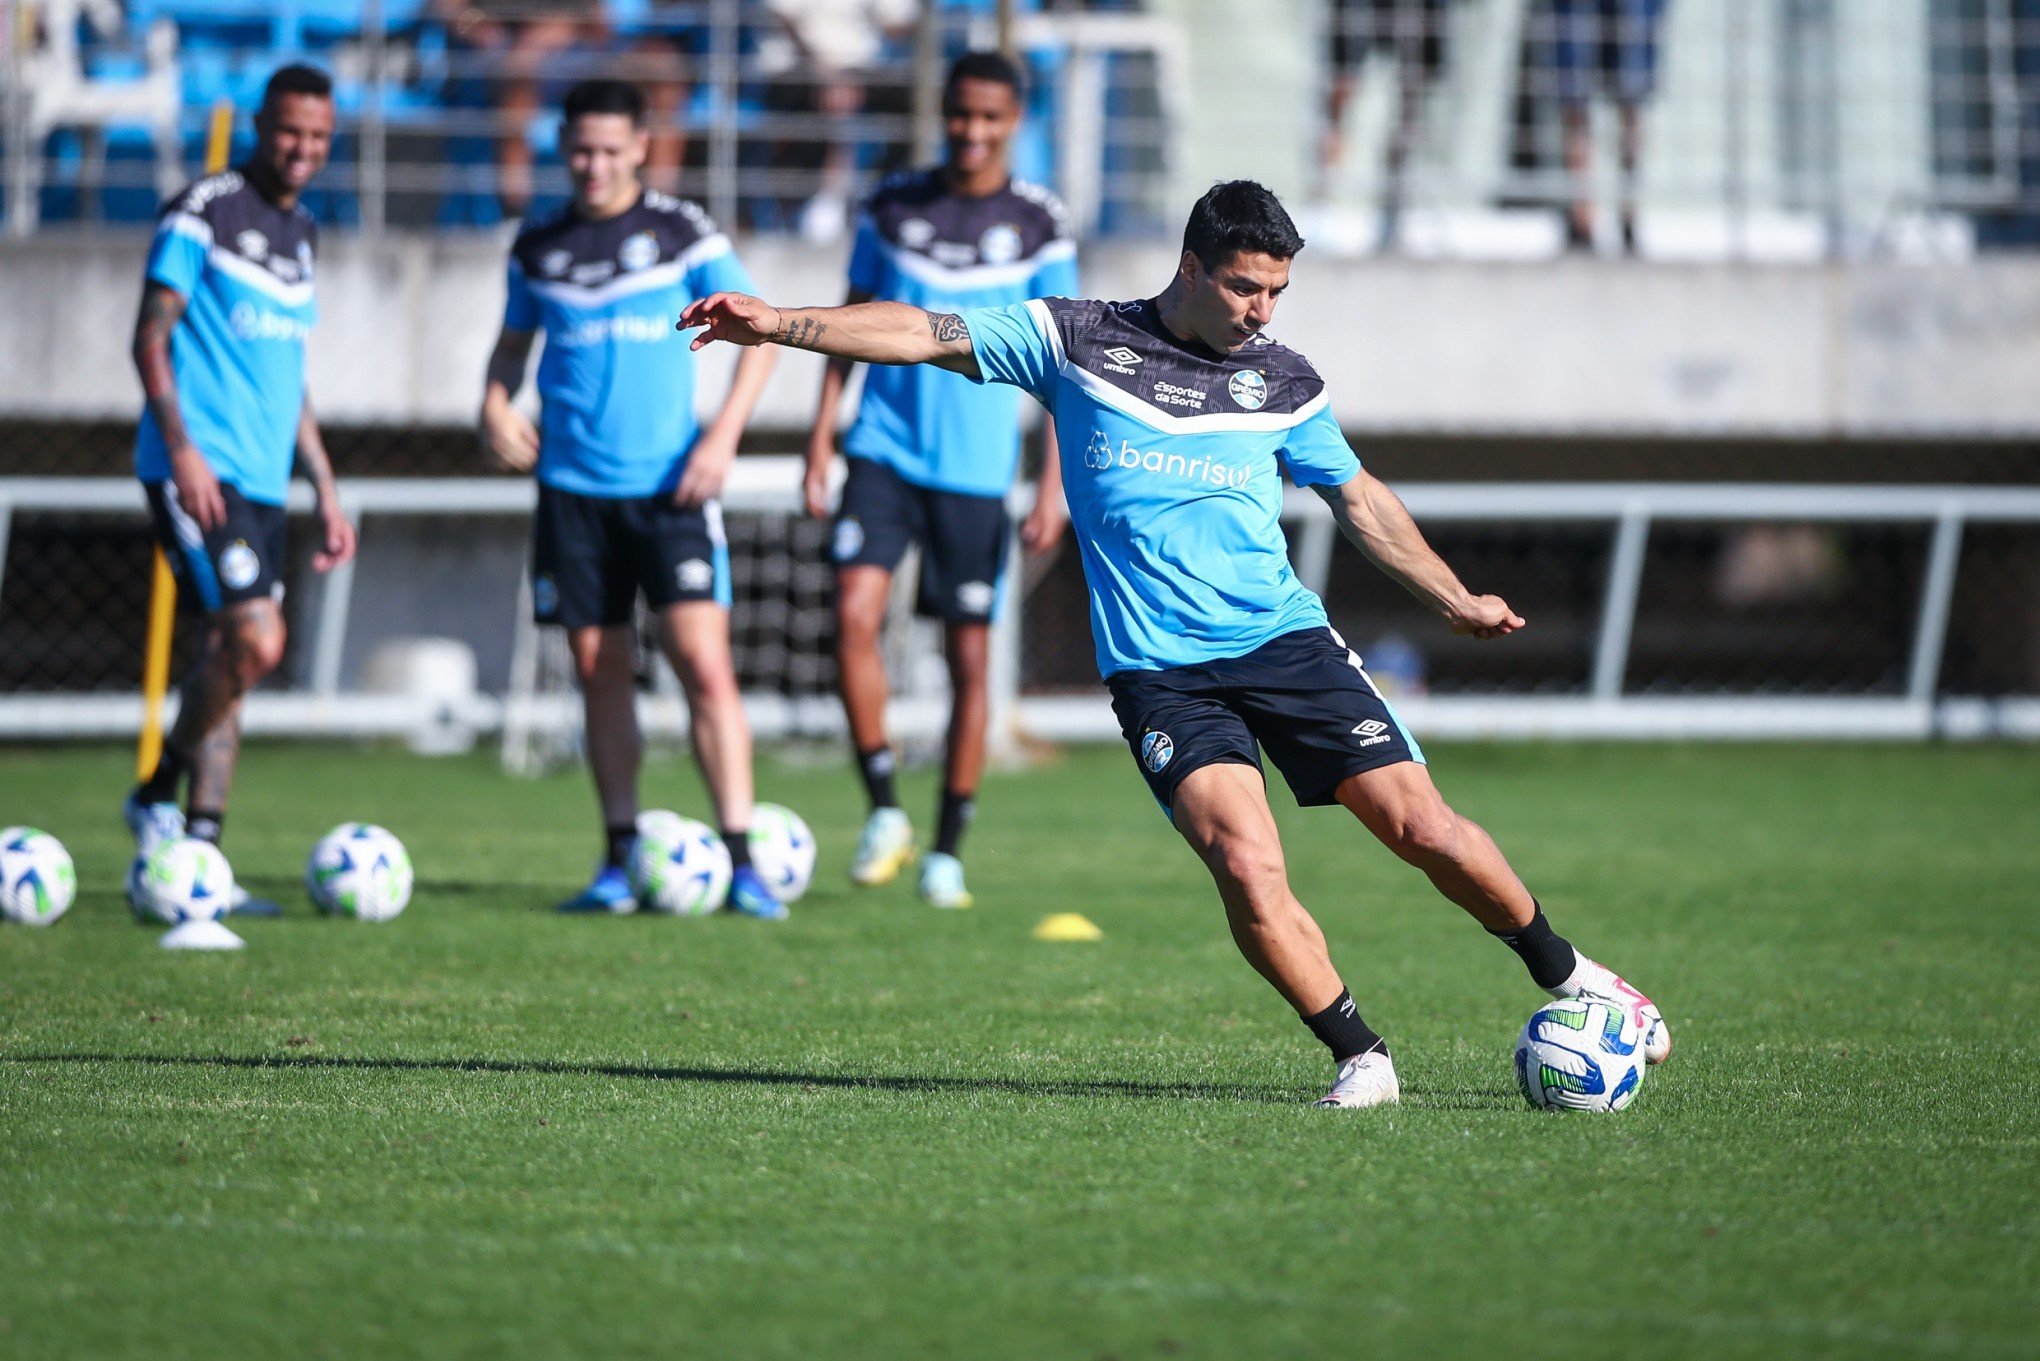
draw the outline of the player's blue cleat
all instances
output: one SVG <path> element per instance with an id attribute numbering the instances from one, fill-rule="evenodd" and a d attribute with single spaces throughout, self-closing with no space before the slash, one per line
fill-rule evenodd
<path id="1" fill-rule="evenodd" d="M 632 893 L 623 869 L 615 865 L 605 864 L 599 868 L 591 883 L 577 895 L 556 905 L 555 911 L 573 914 L 594 913 L 627 914 L 636 911 L 638 905 Z"/>
<path id="2" fill-rule="evenodd" d="M 174 801 L 146 803 L 141 800 L 137 790 L 130 793 L 123 806 L 123 819 L 135 838 L 137 855 L 145 856 L 161 841 L 172 840 L 185 835 L 185 816 Z"/>
<path id="3" fill-rule="evenodd" d="M 237 883 L 234 888 L 224 915 L 266 919 L 281 918 L 284 914 L 281 905 L 273 900 L 255 897 Z"/>
<path id="4" fill-rule="evenodd" d="M 734 870 L 727 898 L 727 905 L 731 910 L 746 916 L 764 920 L 785 920 L 789 915 L 789 908 L 775 896 L 754 867 L 747 865 Z"/>

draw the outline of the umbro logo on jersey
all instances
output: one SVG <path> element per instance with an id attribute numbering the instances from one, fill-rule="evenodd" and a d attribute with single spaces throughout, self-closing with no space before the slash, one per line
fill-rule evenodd
<path id="1" fill-rule="evenodd" d="M 250 259 L 261 261 L 266 260 L 269 254 L 269 243 L 267 237 L 259 230 L 249 229 L 240 233 L 236 239 L 237 247 L 240 253 Z"/>
<path id="2" fill-rule="evenodd" d="M 1102 356 L 1107 362 L 1102 366 L 1108 371 L 1131 376 L 1135 370 L 1131 367 L 1142 363 L 1142 356 L 1126 346 L 1117 346 L 1102 351 Z"/>
<path id="3" fill-rule="evenodd" d="M 1357 724 L 1351 729 L 1351 733 L 1362 738 L 1358 745 L 1365 747 L 1387 742 L 1393 739 L 1388 730 L 1389 725 L 1379 720 L 1370 719 Z"/>

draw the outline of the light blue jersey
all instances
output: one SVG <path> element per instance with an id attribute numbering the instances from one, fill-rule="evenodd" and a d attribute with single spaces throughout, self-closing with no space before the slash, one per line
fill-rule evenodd
<path id="1" fill-rule="evenodd" d="M 1048 191 L 1016 181 L 992 195 L 974 198 L 955 195 L 940 169 L 896 174 L 877 189 L 857 230 L 849 274 L 850 286 L 880 300 L 902 302 L 940 313 L 1076 292 L 1075 251 L 1062 206 Z M 844 441 L 845 455 L 885 464 L 914 486 L 969 495 L 1003 496 L 1013 479 L 1019 454 L 1018 394 L 977 385 L 954 373 L 927 366 L 870 366 L 866 371 L 858 414 Z"/>
<path id="2" fill-rule="evenodd" d="M 159 218 L 145 277 L 180 294 L 188 305 L 170 341 L 176 388 L 185 431 L 219 479 L 253 502 L 281 506 L 286 498 L 305 392 L 305 346 L 316 315 L 313 286 L 316 228 L 302 205 L 286 210 L 270 203 L 236 170 L 198 180 L 168 202 Z M 136 469 L 141 481 L 158 483 L 171 477 L 168 452 L 151 410 L 144 408 L 137 436 Z"/>
<path id="3" fill-rule="evenodd" d="M 1064 488 L 1087 579 L 1096 656 L 1101 674 L 1180 667 L 1242 656 L 1281 634 L 1329 625 L 1321 601 L 1293 575 L 1280 522 L 1283 467 L 1299 486 L 1342 485 L 1361 467 L 1330 411 L 1323 380 L 1302 356 L 1262 336 L 1227 356 L 1176 339 L 1162 326 L 1152 301 L 1111 303 L 1056 298 L 963 313 L 984 379 L 1032 392 L 1052 414 L 1061 444 Z"/>
<path id="4" fill-rule="evenodd" d="M 696 364 L 687 335 L 674 331 L 673 318 L 689 303 L 718 291 L 756 292 L 725 235 L 692 203 L 647 190 L 636 205 L 615 217 L 588 221 L 567 208 L 521 233 L 511 251 L 504 325 L 508 330 L 546 333 L 536 384 L 543 404 L 538 481 L 582 496 L 636 498 L 669 491 L 678 484 L 700 428 L 695 411 Z"/>

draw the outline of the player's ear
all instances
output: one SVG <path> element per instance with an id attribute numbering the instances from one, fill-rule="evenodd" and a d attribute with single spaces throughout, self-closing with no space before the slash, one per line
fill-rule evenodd
<path id="1" fill-rule="evenodd" d="M 1194 252 L 1186 249 L 1179 260 L 1179 277 L 1186 287 L 1195 287 L 1200 280 L 1203 272 L 1201 262 Z"/>

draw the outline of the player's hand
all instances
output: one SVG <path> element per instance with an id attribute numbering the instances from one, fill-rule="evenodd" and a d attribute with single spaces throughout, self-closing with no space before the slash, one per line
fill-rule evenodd
<path id="1" fill-rule="evenodd" d="M 348 562 L 354 557 L 357 544 L 356 530 L 337 500 L 325 499 L 320 502 L 318 510 L 323 536 L 323 548 L 314 551 L 311 560 L 314 570 L 324 573 Z"/>
<path id="2" fill-rule="evenodd" d="M 829 515 L 828 491 L 829 472 L 835 453 L 833 435 L 825 430 L 819 430 L 811 434 L 802 485 L 802 494 L 805 511 L 812 518 L 825 520 Z"/>
<path id="3" fill-rule="evenodd" d="M 1028 553 L 1040 554 L 1054 547 L 1060 540 L 1068 523 L 1067 512 L 1051 497 L 1041 497 L 1022 523 L 1020 532 L 1023 546 Z"/>
<path id="4" fill-rule="evenodd" d="M 528 472 L 536 465 L 540 450 L 539 434 L 530 419 L 508 402 L 496 402 L 485 405 L 482 415 L 480 433 L 484 448 L 500 468 L 513 472 Z"/>
<path id="5" fill-rule="evenodd" d="M 688 455 L 686 467 L 673 495 L 674 505 L 690 508 L 699 506 L 719 496 L 736 457 L 736 439 L 711 429 L 702 432 Z"/>
<path id="6" fill-rule="evenodd" d="M 676 324 L 678 330 L 704 328 L 692 341 L 689 349 L 697 350 L 716 340 L 744 346 L 769 344 L 780 323 L 779 311 L 757 298 L 743 293 L 718 292 L 691 304 L 682 312 Z"/>
<path id="7" fill-rule="evenodd" d="M 1452 633 L 1484 639 L 1497 638 L 1526 627 L 1526 620 L 1514 612 L 1501 597 L 1490 595 L 1471 596 L 1448 620 Z"/>
<path id="8" fill-rule="evenodd" d="M 173 452 L 170 459 L 172 480 L 181 506 L 205 530 L 210 531 L 225 525 L 226 507 L 218 478 L 201 453 L 193 446 L 186 444 Z"/>

